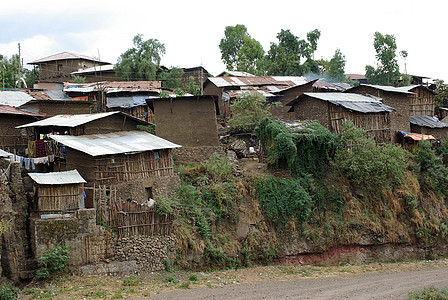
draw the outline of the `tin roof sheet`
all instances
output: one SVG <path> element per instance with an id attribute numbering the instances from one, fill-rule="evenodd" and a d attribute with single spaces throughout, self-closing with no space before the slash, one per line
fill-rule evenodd
<path id="1" fill-rule="evenodd" d="M 0 114 L 19 115 L 23 115 L 35 117 L 43 117 L 46 115 L 42 114 L 37 114 L 21 110 L 11 106 L 5 105 L 0 105 Z"/>
<path id="2" fill-rule="evenodd" d="M 256 76 L 252 74 L 247 72 L 237 71 L 230 71 L 226 70 L 219 74 L 217 77 L 219 77 L 227 75 L 235 77 L 254 77 Z"/>
<path id="3" fill-rule="evenodd" d="M 163 149 L 168 149 L 182 147 L 167 140 L 143 131 L 122 131 L 120 132 L 102 134 L 77 136 L 63 135 L 55 135 L 49 136 L 54 140 L 65 145 L 66 146 L 88 154 L 92 156 L 110 155 L 114 154 L 129 153 L 133 153 L 158 150 Z"/>
<path id="4" fill-rule="evenodd" d="M 51 185 L 73 184 L 80 183 L 86 183 L 86 182 L 79 173 L 76 169 L 75 170 L 59 172 L 41 173 L 28 173 L 31 179 L 38 184 Z"/>
<path id="5" fill-rule="evenodd" d="M 160 93 L 162 85 L 161 86 L 161 81 L 118 81 L 114 82 L 107 82 L 104 88 L 106 93 L 125 92 L 156 92 Z"/>
<path id="6" fill-rule="evenodd" d="M 399 93 L 409 94 L 413 95 L 414 93 L 408 91 L 400 87 L 386 86 L 377 85 L 365 84 L 360 84 L 360 86 L 365 86 L 370 87 L 384 91 L 388 92 L 392 92 Z"/>
<path id="7" fill-rule="evenodd" d="M 448 123 L 446 123 L 442 122 L 435 118 L 430 116 L 410 116 L 410 123 L 414 125 L 417 125 L 422 127 L 437 128 L 448 128 Z"/>
<path id="8" fill-rule="evenodd" d="M 19 91 L 0 91 L 0 104 L 3 105 L 7 105 L 15 107 L 18 107 L 32 100 L 36 100 L 33 97 L 25 92 Z"/>
<path id="9" fill-rule="evenodd" d="M 74 75 L 75 75 L 91 73 L 99 72 L 112 71 L 113 71 L 114 67 L 111 63 L 110 65 L 104 65 L 96 66 L 84 69 L 80 69 L 77 71 L 70 73 Z"/>
<path id="10" fill-rule="evenodd" d="M 107 97 L 107 102 L 106 107 L 109 108 L 113 108 L 117 107 L 128 108 L 138 106 L 147 105 L 145 100 L 150 98 L 149 97 L 145 95 L 136 95 L 138 96 L 118 97 Z"/>
<path id="11" fill-rule="evenodd" d="M 114 114 L 121 113 L 117 111 L 118 112 L 110 112 L 90 114 L 66 115 L 58 115 L 42 120 L 26 124 L 16 127 L 16 128 L 39 127 L 50 126 L 71 127 L 75 127 L 84 124 L 88 123 L 95 120 L 107 117 Z"/>
<path id="12" fill-rule="evenodd" d="M 27 64 L 37 64 L 45 62 L 60 60 L 77 59 L 82 59 L 90 61 L 97 62 L 103 64 L 109 64 L 111 63 L 104 62 L 99 60 L 82 54 L 78 54 L 70 52 L 63 52 L 55 54 L 42 58 L 38 59 Z"/>
<path id="13" fill-rule="evenodd" d="M 286 105 L 292 105 L 297 102 L 301 100 L 307 96 L 331 103 L 335 105 L 343 107 L 350 110 L 365 113 L 390 112 L 395 111 L 395 109 L 382 103 L 381 98 L 370 96 L 366 96 L 358 94 L 350 93 L 305 93 Z"/>
<path id="14" fill-rule="evenodd" d="M 298 85 L 306 84 L 308 82 L 306 78 L 301 76 L 265 76 L 245 77 L 241 77 L 226 76 L 222 77 L 211 77 L 207 79 L 218 87 L 227 87 L 250 86 L 277 85 L 281 85 L 287 87 Z"/>

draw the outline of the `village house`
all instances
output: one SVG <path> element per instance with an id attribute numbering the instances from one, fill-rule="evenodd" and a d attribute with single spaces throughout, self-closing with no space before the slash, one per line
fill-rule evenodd
<path id="1" fill-rule="evenodd" d="M 26 111 L 20 110 L 11 106 L 5 105 L 0 105 L 0 149 L 8 151 L 18 153 L 25 154 L 25 150 L 28 146 L 28 136 L 24 129 L 17 129 L 16 127 L 20 125 L 38 120 L 43 118 L 43 115 L 31 113 Z"/>
<path id="2" fill-rule="evenodd" d="M 25 111 L 37 114 L 44 115 L 48 117 L 60 114 L 75 114 L 90 113 L 93 102 L 87 101 L 74 101 L 69 97 L 68 97 L 61 91 L 22 90 L 15 91 L 0 91 L 0 105 L 9 105 Z"/>
<path id="3" fill-rule="evenodd" d="M 443 140 L 447 138 L 448 128 L 448 123 L 440 121 L 434 117 L 423 115 L 410 115 L 410 120 L 411 132 L 425 135 L 429 135 L 433 136 L 439 140 Z"/>
<path id="4" fill-rule="evenodd" d="M 274 102 L 278 101 L 283 102 L 281 99 L 283 95 L 279 93 L 283 90 L 293 87 L 299 86 L 303 86 L 302 88 L 292 89 L 288 92 L 284 93 L 293 98 L 298 96 L 305 91 L 311 89 L 309 82 L 306 78 L 302 77 L 284 76 L 251 76 L 239 77 L 226 76 L 222 77 L 210 77 L 204 84 L 204 93 L 207 95 L 213 95 L 217 96 L 217 114 L 221 119 L 225 120 L 229 119 L 231 115 L 230 106 L 236 97 L 246 92 L 262 94 L 269 102 Z M 282 110 L 278 111 L 273 111 L 276 116 L 279 117 L 285 116 L 285 112 Z"/>
<path id="5" fill-rule="evenodd" d="M 288 106 L 291 106 L 290 111 L 293 115 L 293 120 L 315 120 L 332 132 L 339 134 L 342 130 L 343 122 L 347 120 L 351 121 L 357 127 L 365 130 L 369 137 L 374 137 L 377 142 L 389 142 L 391 139 L 391 119 L 390 115 L 395 109 L 382 103 L 380 98 L 349 93 L 305 93 L 289 103 Z"/>
<path id="6" fill-rule="evenodd" d="M 161 137 L 186 147 L 211 146 L 219 146 L 218 137 L 216 111 L 216 106 L 217 96 L 205 95 L 203 96 L 181 96 L 176 97 L 151 99 L 147 100 L 148 106 L 153 108 L 154 114 L 154 119 L 156 134 Z"/>
<path id="7" fill-rule="evenodd" d="M 122 79 L 118 78 L 114 69 L 114 65 L 109 64 L 107 65 L 99 65 L 88 68 L 83 68 L 78 70 L 71 73 L 72 76 L 80 76 L 85 78 L 85 83 L 93 83 L 107 81 L 119 81 Z"/>
<path id="8" fill-rule="evenodd" d="M 78 71 L 81 69 L 87 69 L 93 67 L 105 65 L 110 65 L 110 63 L 104 62 L 97 59 L 85 55 L 68 52 L 62 52 L 30 62 L 29 65 L 36 65 L 39 67 L 38 88 L 53 90 L 59 87 L 57 83 L 61 84 L 61 83 L 70 81 L 72 78 L 71 73 Z"/>
<path id="9" fill-rule="evenodd" d="M 396 110 L 391 115 L 391 129 L 394 136 L 394 141 L 397 141 L 398 135 L 398 131 L 410 132 L 410 125 L 409 118 L 411 109 L 410 108 L 410 104 L 415 94 L 405 89 L 389 86 L 384 86 L 364 84 L 360 84 L 359 86 L 351 88 L 346 92 L 364 95 L 371 95 L 382 99 L 383 103 L 394 108 Z"/>

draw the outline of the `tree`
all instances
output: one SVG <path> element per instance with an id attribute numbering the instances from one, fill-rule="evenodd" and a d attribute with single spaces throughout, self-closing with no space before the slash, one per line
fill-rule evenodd
<path id="1" fill-rule="evenodd" d="M 18 79 L 19 60 L 19 56 L 16 54 L 17 55 L 13 55 L 9 60 L 6 56 L 0 55 L 0 69 L 1 67 L 0 74 L 5 77 L 4 78 L 2 77 L 2 85 L 4 80 L 5 88 L 12 88 L 16 87 L 16 83 Z"/>
<path id="2" fill-rule="evenodd" d="M 253 93 L 245 92 L 237 98 L 235 102 L 230 106 L 232 115 L 228 123 L 230 126 L 245 125 L 253 124 L 258 123 L 265 118 L 271 116 L 270 109 L 271 105 L 267 105 L 265 97 L 258 93 Z"/>
<path id="3" fill-rule="evenodd" d="M 183 69 L 175 67 L 174 67 L 167 71 L 163 71 L 159 74 L 158 79 L 162 81 L 162 87 L 164 88 L 173 90 L 181 87 L 182 80 L 184 73 Z"/>
<path id="4" fill-rule="evenodd" d="M 156 74 L 160 64 L 161 56 L 165 54 L 165 46 L 156 39 L 149 39 L 144 42 L 142 34 L 136 34 L 133 39 L 133 43 L 134 47 L 127 50 L 119 56 L 118 60 L 114 67 L 117 74 L 122 80 L 156 80 Z"/>
<path id="5" fill-rule="evenodd" d="M 195 95 L 200 95 L 201 89 L 200 91 L 200 86 L 196 84 L 196 82 L 193 76 L 189 76 L 189 80 L 188 83 L 185 84 L 183 88 L 189 93 Z"/>
<path id="6" fill-rule="evenodd" d="M 320 31 L 316 29 L 307 33 L 307 40 L 303 40 L 291 33 L 291 30 L 282 30 L 277 34 L 278 44 L 272 42 L 267 57 L 269 61 L 268 72 L 269 75 L 302 75 L 305 73 L 312 71 L 318 71 L 318 64 L 314 61 L 312 57 L 317 47 L 317 42 L 320 37 Z M 301 59 L 306 59 L 305 63 L 301 65 Z"/>
<path id="7" fill-rule="evenodd" d="M 436 86 L 435 93 L 436 93 L 435 100 L 435 113 L 437 114 L 442 115 L 441 112 L 440 107 L 448 107 L 448 84 L 445 84 L 443 80 L 437 79 L 435 80 L 434 81 Z"/>
<path id="8" fill-rule="evenodd" d="M 326 67 L 326 73 L 330 76 L 332 80 L 339 81 L 344 81 L 345 77 L 345 66 L 346 62 L 345 57 L 342 53 L 339 48 L 337 49 L 336 49 L 332 59 L 329 61 Z"/>
<path id="9" fill-rule="evenodd" d="M 221 53 L 221 59 L 226 64 L 226 68 L 231 71 L 235 70 L 252 73 L 256 73 L 257 69 L 257 62 L 264 57 L 264 51 L 261 45 L 261 43 L 251 37 L 247 31 L 245 25 L 239 24 L 235 26 L 227 26 L 225 29 L 224 36 L 221 40 L 219 46 Z"/>
<path id="10" fill-rule="evenodd" d="M 398 85 L 401 78 L 396 54 L 397 48 L 395 36 L 388 34 L 384 35 L 378 32 L 376 32 L 374 36 L 374 46 L 376 53 L 375 57 L 377 61 L 377 69 L 369 65 L 365 66 L 367 81 L 372 84 L 387 85 Z M 401 51 L 405 53 L 407 57 L 407 51 Z"/>

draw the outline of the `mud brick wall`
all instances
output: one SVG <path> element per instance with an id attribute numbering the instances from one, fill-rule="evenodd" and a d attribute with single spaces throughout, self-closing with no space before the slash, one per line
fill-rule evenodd
<path id="1" fill-rule="evenodd" d="M 302 100 L 294 104 L 293 120 L 316 120 L 322 125 L 328 129 L 330 128 L 329 117 L 329 105 L 327 102 L 308 97 L 307 97 Z"/>
<path id="2" fill-rule="evenodd" d="M 447 137 L 448 132 L 448 128 L 433 128 L 423 127 L 416 125 L 412 125 L 411 123 L 411 131 L 414 133 L 419 133 L 427 135 L 432 135 L 436 138 L 440 140 L 445 140 Z"/>
<path id="3" fill-rule="evenodd" d="M 41 219 L 35 218 L 31 219 L 31 240 L 33 249 L 36 257 L 42 253 L 45 249 L 50 249 L 57 246 L 66 245 L 70 253 L 69 258 L 69 265 L 76 266 L 92 263 L 96 263 L 104 260 L 112 255 L 108 244 L 111 233 L 96 225 L 96 214 L 94 209 L 80 209 L 75 216 L 70 218 L 52 219 Z"/>

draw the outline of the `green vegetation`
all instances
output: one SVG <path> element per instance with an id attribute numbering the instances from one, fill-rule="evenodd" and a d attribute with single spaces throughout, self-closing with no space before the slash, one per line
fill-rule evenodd
<path id="1" fill-rule="evenodd" d="M 444 300 L 448 299 L 448 290 L 447 288 L 439 289 L 433 286 L 429 286 L 422 289 L 424 290 L 419 290 L 413 291 L 408 294 L 408 298 L 411 300 Z"/>
<path id="2" fill-rule="evenodd" d="M 0 300 L 13 300 L 18 299 L 18 292 L 19 290 L 13 283 L 2 281 L 0 285 Z"/>
<path id="3" fill-rule="evenodd" d="M 51 249 L 47 249 L 40 255 L 36 258 L 41 266 L 37 271 L 36 274 L 38 278 L 43 279 L 52 278 L 57 275 L 62 273 L 68 265 L 69 251 L 66 246 L 58 246 Z"/>

